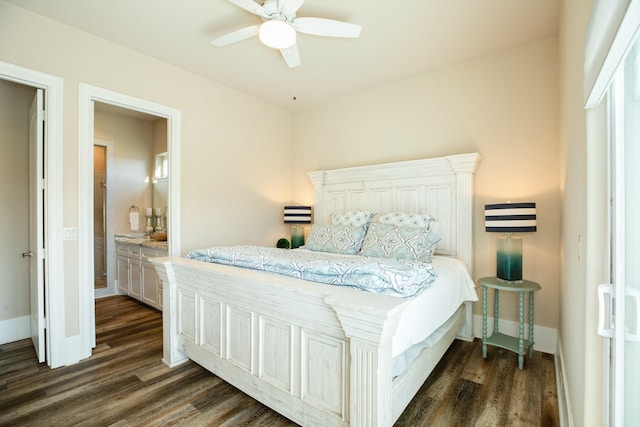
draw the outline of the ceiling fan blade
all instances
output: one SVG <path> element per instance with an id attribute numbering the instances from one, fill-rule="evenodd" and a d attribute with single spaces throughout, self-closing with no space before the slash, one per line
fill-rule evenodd
<path id="1" fill-rule="evenodd" d="M 249 12 L 264 18 L 268 18 L 268 14 L 261 5 L 252 0 L 229 0 L 230 2 L 243 9 Z"/>
<path id="2" fill-rule="evenodd" d="M 282 55 L 289 68 L 294 68 L 300 66 L 301 64 L 299 53 L 299 51 L 296 44 L 293 44 L 290 48 L 280 49 Z"/>
<path id="3" fill-rule="evenodd" d="M 359 37 L 361 30 L 361 26 L 345 22 L 321 18 L 307 17 L 302 17 L 294 19 L 293 25 L 296 30 L 302 33 L 313 35 L 334 37 L 355 38 Z"/>
<path id="4" fill-rule="evenodd" d="M 281 0 L 282 2 L 282 11 L 285 15 L 290 16 L 295 14 L 300 8 L 304 2 L 306 0 Z"/>
<path id="5" fill-rule="evenodd" d="M 260 25 L 254 25 L 237 30 L 220 37 L 210 42 L 213 46 L 222 47 L 253 37 L 258 35 Z"/>

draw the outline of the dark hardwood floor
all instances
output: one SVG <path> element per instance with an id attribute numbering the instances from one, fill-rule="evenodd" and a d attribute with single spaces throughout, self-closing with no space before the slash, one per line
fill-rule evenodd
<path id="1" fill-rule="evenodd" d="M 162 343 L 161 314 L 133 300 L 120 296 L 100 299 L 96 304 L 97 346 L 92 357 L 74 365 L 51 370 L 44 364 L 38 364 L 30 340 L 24 340 L 0 346 L 0 426 L 106 426 L 171 425 L 194 426 L 202 425 L 225 426 L 292 426 L 296 425 L 218 378 L 192 362 L 170 369 L 161 363 Z M 511 352 L 490 348 L 488 358 L 482 359 L 479 339 L 472 343 L 456 341 L 397 422 L 397 426 L 559 426 L 553 356 L 535 351 L 533 358 L 525 360 L 525 370 L 518 370 L 516 356 Z"/>

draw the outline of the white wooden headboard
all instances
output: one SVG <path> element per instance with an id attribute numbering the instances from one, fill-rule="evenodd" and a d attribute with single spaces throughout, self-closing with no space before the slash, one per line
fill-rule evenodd
<path id="1" fill-rule="evenodd" d="M 438 244 L 436 253 L 459 257 L 473 272 L 473 223 L 474 177 L 480 158 L 479 152 L 435 158 L 312 172 L 307 173 L 314 187 L 315 196 L 314 223 L 328 223 L 332 213 L 348 211 L 366 210 L 378 213 L 397 212 L 428 213 L 439 221 L 438 233 L 442 239 Z"/>

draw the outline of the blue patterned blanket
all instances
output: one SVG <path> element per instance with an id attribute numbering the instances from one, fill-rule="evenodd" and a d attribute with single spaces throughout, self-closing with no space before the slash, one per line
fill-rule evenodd
<path id="1" fill-rule="evenodd" d="M 310 281 L 355 288 L 379 294 L 406 297 L 415 296 L 430 285 L 438 275 L 429 263 L 385 258 L 364 257 L 357 255 L 338 255 L 300 249 L 290 250 L 266 247 L 248 246 L 235 246 L 231 247 L 217 247 L 195 250 L 187 254 L 187 258 L 208 262 L 230 265 L 281 274 Z"/>

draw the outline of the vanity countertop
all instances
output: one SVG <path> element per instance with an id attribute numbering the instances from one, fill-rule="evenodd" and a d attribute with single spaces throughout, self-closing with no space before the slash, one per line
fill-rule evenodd
<path id="1" fill-rule="evenodd" d="M 168 250 L 168 246 L 167 241 L 157 241 L 150 239 L 145 239 L 145 241 L 140 244 L 141 246 L 164 250 L 166 251 Z"/>
<path id="2" fill-rule="evenodd" d="M 146 247 L 163 250 L 168 250 L 168 246 L 167 241 L 156 241 L 152 239 L 144 237 L 140 237 L 128 235 L 116 235 L 114 240 L 118 243 L 123 243 L 135 245 L 139 245 L 143 247 Z"/>

